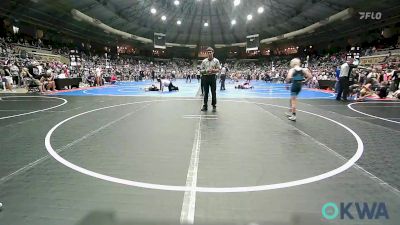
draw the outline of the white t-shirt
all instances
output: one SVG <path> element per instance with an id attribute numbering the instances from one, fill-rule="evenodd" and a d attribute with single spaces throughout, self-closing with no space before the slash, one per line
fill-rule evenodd
<path id="1" fill-rule="evenodd" d="M 101 68 L 96 68 L 96 76 L 99 77 L 101 76 Z"/>
<path id="2" fill-rule="evenodd" d="M 227 71 L 226 67 L 222 67 L 221 71 L 221 75 L 225 75 Z"/>
<path id="3" fill-rule="evenodd" d="M 374 79 L 378 78 L 377 77 L 376 73 L 370 72 L 367 76 L 368 79 L 372 78 Z"/>
<path id="4" fill-rule="evenodd" d="M 39 65 L 40 66 L 37 66 L 39 74 L 38 75 L 42 74 L 43 67 Z"/>
<path id="5" fill-rule="evenodd" d="M 340 73 L 339 77 L 348 77 L 349 75 L 350 67 L 348 63 L 345 63 L 341 65 Z"/>
<path id="6" fill-rule="evenodd" d="M 19 68 L 17 66 L 13 65 L 12 67 L 11 65 L 10 71 L 13 76 L 18 76 L 19 74 Z"/>
<path id="7" fill-rule="evenodd" d="M 162 79 L 161 82 L 164 87 L 168 87 L 170 85 L 171 81 L 166 79 Z"/>
<path id="8" fill-rule="evenodd" d="M 201 67 L 200 65 L 201 70 L 206 71 L 210 70 L 211 69 L 221 69 L 221 67 L 220 63 L 218 59 L 214 58 L 211 61 L 207 58 L 205 58 L 202 62 Z M 206 75 L 208 75 L 207 73 Z"/>

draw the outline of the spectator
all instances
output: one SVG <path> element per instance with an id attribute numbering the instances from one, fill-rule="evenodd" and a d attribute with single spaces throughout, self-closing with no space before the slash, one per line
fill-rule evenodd
<path id="1" fill-rule="evenodd" d="M 49 90 L 55 91 L 55 84 L 54 77 L 51 70 L 47 70 L 45 75 L 41 77 L 40 81 L 42 88 L 40 88 L 44 91 L 51 91 Z"/>
<path id="2" fill-rule="evenodd" d="M 392 86 L 391 91 L 395 92 L 395 91 L 399 90 L 400 86 L 399 88 L 400 78 L 400 70 L 398 67 L 396 71 L 395 69 L 392 73 L 391 79 L 393 82 Z"/>
<path id="3" fill-rule="evenodd" d="M 110 79 L 110 83 L 113 84 L 115 84 L 117 80 L 117 78 L 115 74 L 112 74 Z"/>
<path id="4" fill-rule="evenodd" d="M 6 78 L 5 74 L 6 74 L 3 68 L 0 68 L 0 73 L 1 85 L 4 91 L 9 90 L 9 91 L 13 91 L 12 89 L 12 85 L 10 84 L 9 79 Z"/>
<path id="5" fill-rule="evenodd" d="M 372 91 L 372 87 L 373 81 L 372 79 L 368 79 L 366 82 L 366 84 L 362 86 L 362 88 L 360 92 L 360 98 L 358 98 L 358 101 L 362 101 L 366 99 L 365 98 L 373 95 L 375 93 Z"/>

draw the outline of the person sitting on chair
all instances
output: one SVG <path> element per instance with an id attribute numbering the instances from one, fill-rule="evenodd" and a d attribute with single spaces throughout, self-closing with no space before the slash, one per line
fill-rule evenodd
<path id="1" fill-rule="evenodd" d="M 12 83 L 10 83 L 10 80 L 5 76 L 5 72 L 1 67 L 0 69 L 0 77 L 1 85 L 4 91 L 7 90 L 12 91 Z"/>
<path id="2" fill-rule="evenodd" d="M 47 70 L 45 75 L 41 77 L 40 81 L 42 88 L 40 88 L 44 91 L 49 90 L 55 91 L 55 84 L 54 77 L 51 70 Z"/>
<path id="3" fill-rule="evenodd" d="M 21 73 L 21 76 L 26 79 L 27 83 L 26 82 L 26 87 L 28 90 L 29 92 L 29 88 L 35 87 L 39 87 L 38 88 L 41 93 L 44 93 L 44 89 L 43 91 L 42 86 L 39 79 L 35 78 L 35 76 L 30 73 L 28 68 L 24 68 Z"/>
<path id="4" fill-rule="evenodd" d="M 95 84 L 95 75 L 92 73 L 91 72 L 87 78 L 86 77 L 86 82 L 91 86 L 89 87 L 93 87 Z"/>
<path id="5" fill-rule="evenodd" d="M 389 85 L 387 81 L 383 81 L 379 86 L 379 87 L 376 91 L 377 95 L 382 99 L 387 97 L 389 93 Z"/>
<path id="6" fill-rule="evenodd" d="M 115 84 L 117 80 L 117 78 L 115 74 L 112 74 L 110 79 L 110 83 L 113 84 Z"/>

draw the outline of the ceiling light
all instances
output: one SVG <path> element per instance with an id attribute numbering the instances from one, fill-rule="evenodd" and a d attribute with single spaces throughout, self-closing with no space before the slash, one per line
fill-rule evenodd
<path id="1" fill-rule="evenodd" d="M 252 18 L 253 18 L 251 14 L 250 13 L 247 17 L 247 20 L 252 20 Z"/>
<path id="2" fill-rule="evenodd" d="M 181 20 L 178 20 L 177 23 L 177 25 L 181 25 Z"/>
<path id="3" fill-rule="evenodd" d="M 166 16 L 163 15 L 161 18 L 164 22 L 166 20 Z"/>
<path id="4" fill-rule="evenodd" d="M 240 4 L 240 0 L 234 0 L 234 6 L 238 6 Z"/>
<path id="5" fill-rule="evenodd" d="M 263 13 L 264 12 L 264 8 L 263 7 L 259 7 L 257 11 L 259 14 Z"/>
<path id="6" fill-rule="evenodd" d="M 208 22 L 205 22 L 204 25 L 206 27 L 210 26 L 209 25 Z"/>
<path id="7" fill-rule="evenodd" d="M 236 20 L 234 19 L 231 21 L 231 25 L 235 25 L 236 24 Z"/>
<path id="8" fill-rule="evenodd" d="M 174 5 L 178 6 L 180 3 L 178 0 L 175 0 L 174 3 Z"/>
<path id="9" fill-rule="evenodd" d="M 155 8 L 151 8 L 151 13 L 154 14 L 157 12 Z"/>

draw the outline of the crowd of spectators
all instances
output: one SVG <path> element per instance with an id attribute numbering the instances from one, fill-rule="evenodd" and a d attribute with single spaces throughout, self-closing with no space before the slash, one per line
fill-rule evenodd
<path id="1" fill-rule="evenodd" d="M 386 97 L 390 94 L 395 97 L 399 96 L 399 88 L 400 56 L 388 54 L 382 61 L 375 65 L 363 66 L 359 66 L 352 70 L 349 78 L 350 82 L 354 97 L 360 99 L 360 92 L 365 86 L 370 87 L 368 94 L 370 96 L 374 95 L 382 98 Z M 251 80 L 264 80 L 267 82 L 284 82 L 287 74 L 289 60 L 295 56 L 287 56 L 271 57 L 270 59 L 262 61 L 256 60 L 242 60 L 231 65 L 230 74 L 230 78 L 235 81 L 242 79 Z M 330 81 L 334 83 L 339 81 L 340 67 L 346 60 L 348 52 L 343 51 L 335 54 L 317 55 L 312 55 L 308 57 L 303 57 L 303 66 L 308 67 L 312 73 L 313 77 L 307 85 L 309 88 L 319 88 L 319 81 Z M 329 88 L 336 92 L 338 88 L 337 83 Z"/>
<path id="2" fill-rule="evenodd" d="M 71 66 L 54 59 L 45 61 L 39 58 L 23 56 L 18 50 L 17 46 L 44 48 L 51 50 L 54 54 L 67 56 L 70 51 L 67 47 L 54 48 L 50 45 L 45 45 L 39 40 L 29 42 L 22 38 L 0 37 L 0 73 L 2 81 L 0 85 L 3 90 L 13 91 L 14 87 L 25 87 L 36 86 L 42 93 L 48 91 L 55 91 L 54 79 L 58 78 L 81 77 L 84 84 L 92 86 L 102 85 L 106 82 L 127 81 L 136 81 L 161 78 L 166 79 L 188 78 L 193 79 L 198 73 L 195 61 L 177 58 L 169 59 L 152 59 L 127 55 L 111 56 L 106 54 L 99 55 L 80 53 L 81 57 L 77 65 Z M 228 70 L 228 77 L 233 81 L 244 80 L 264 80 L 268 82 L 284 82 L 287 74 L 289 61 L 297 55 L 284 55 L 280 56 L 272 56 L 259 60 L 248 60 L 230 61 L 224 64 Z M 399 87 L 399 80 L 398 73 L 400 64 L 398 54 L 395 58 L 390 52 L 379 64 L 368 67 L 360 67 L 353 70 L 350 78 L 352 84 L 358 84 L 360 89 L 372 78 L 372 90 L 385 84 L 391 92 L 396 92 Z M 307 85 L 311 88 L 319 88 L 319 80 L 337 81 L 341 63 L 346 62 L 347 52 L 343 51 L 333 54 L 318 55 L 314 54 L 306 56 L 302 55 L 303 66 L 308 67 L 312 73 L 313 78 Z M 361 54 L 368 54 L 369 48 Z M 394 52 L 398 49 L 390 49 Z"/>

